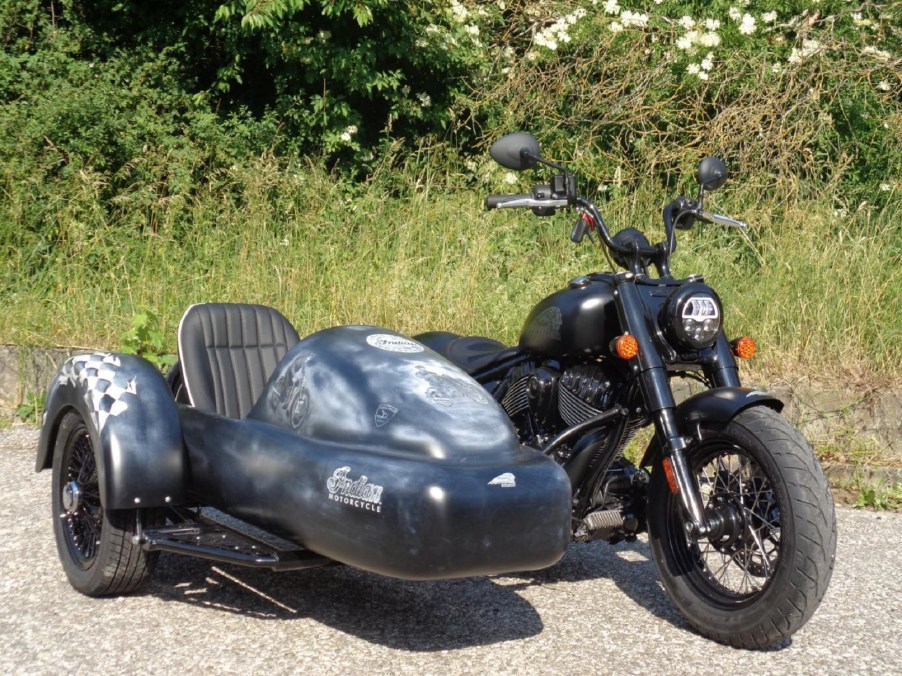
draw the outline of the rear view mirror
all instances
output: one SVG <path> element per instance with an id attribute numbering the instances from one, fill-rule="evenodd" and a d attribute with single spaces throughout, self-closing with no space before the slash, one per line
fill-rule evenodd
<path id="1" fill-rule="evenodd" d="M 540 149 L 538 141 L 531 135 L 525 132 L 516 132 L 502 137 L 493 144 L 490 150 L 490 155 L 497 163 L 506 168 L 516 171 L 521 171 L 534 168 L 537 160 L 540 156 Z"/>
<path id="2" fill-rule="evenodd" d="M 710 156 L 703 159 L 699 166 L 697 174 L 697 181 L 702 189 L 708 191 L 715 190 L 721 187 L 726 181 L 728 177 L 728 171 L 726 165 L 717 157 Z"/>

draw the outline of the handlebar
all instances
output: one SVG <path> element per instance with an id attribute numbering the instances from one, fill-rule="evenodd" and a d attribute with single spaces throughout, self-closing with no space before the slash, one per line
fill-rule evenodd
<path id="1" fill-rule="evenodd" d="M 539 215 L 549 215 L 559 208 L 577 207 L 589 218 L 588 222 L 580 218 L 572 229 L 571 240 L 577 243 L 581 242 L 589 228 L 591 223 L 602 241 L 615 256 L 619 254 L 627 259 L 635 259 L 635 264 L 620 263 L 629 268 L 644 265 L 638 261 L 643 258 L 654 263 L 662 276 L 669 275 L 670 254 L 675 250 L 674 230 L 681 222 L 685 222 L 684 228 L 691 226 L 692 218 L 715 224 L 743 229 L 748 229 L 747 223 L 704 210 L 699 203 L 682 196 L 664 208 L 663 215 L 666 229 L 669 234 L 668 241 L 655 245 L 632 239 L 612 236 L 595 204 L 585 198 L 572 195 L 570 199 L 558 195 L 545 197 L 537 187 L 533 194 L 516 194 L 490 195 L 485 200 L 485 209 L 516 208 L 531 208 Z"/>

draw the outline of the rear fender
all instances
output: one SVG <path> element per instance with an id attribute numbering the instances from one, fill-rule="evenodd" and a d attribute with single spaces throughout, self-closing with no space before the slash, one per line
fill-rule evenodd
<path id="1" fill-rule="evenodd" d="M 694 436 L 699 426 L 717 429 L 723 428 L 737 415 L 743 411 L 754 406 L 767 406 L 780 413 L 785 405 L 781 400 L 761 390 L 739 387 L 723 387 L 706 390 L 688 398 L 677 406 L 675 413 L 679 432 L 685 436 Z M 653 438 L 639 466 L 646 467 L 657 461 L 661 454 L 661 448 L 657 438 Z"/>
<path id="2" fill-rule="evenodd" d="M 36 471 L 51 468 L 60 424 L 66 413 L 72 411 L 79 413 L 86 423 L 95 449 L 101 500 L 108 509 L 155 507 L 186 502 L 187 467 L 177 409 L 165 380 L 156 368 L 144 359 L 127 354 L 95 353 L 72 357 L 61 366 L 51 382 L 47 395 L 37 455 Z"/>

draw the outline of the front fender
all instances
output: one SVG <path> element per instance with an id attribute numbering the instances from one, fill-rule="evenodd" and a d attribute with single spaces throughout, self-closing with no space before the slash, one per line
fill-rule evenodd
<path id="1" fill-rule="evenodd" d="M 163 377 L 150 362 L 132 355 L 104 353 L 73 356 L 61 366 L 49 385 L 37 455 L 36 471 L 51 468 L 60 423 L 67 412 L 75 411 L 81 415 L 87 425 L 95 449 L 101 500 L 108 509 L 162 506 L 186 502 L 187 464 L 176 406 Z"/>
<path id="2" fill-rule="evenodd" d="M 686 399 L 677 406 L 675 413 L 677 423 L 680 433 L 687 436 L 694 433 L 699 425 L 720 429 L 725 426 L 737 415 L 743 411 L 754 406 L 767 406 L 778 412 L 782 411 L 784 405 L 781 400 L 761 390 L 739 387 L 722 387 L 705 390 Z M 645 467 L 653 463 L 661 454 L 660 444 L 654 437 L 644 456 L 640 466 Z"/>

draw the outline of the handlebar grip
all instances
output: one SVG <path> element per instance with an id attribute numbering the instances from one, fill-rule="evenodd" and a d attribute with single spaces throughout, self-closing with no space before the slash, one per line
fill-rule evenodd
<path id="1" fill-rule="evenodd" d="M 485 200 L 485 209 L 494 209 L 507 202 L 526 199 L 533 199 L 533 194 L 507 194 L 505 195 L 490 195 Z"/>

